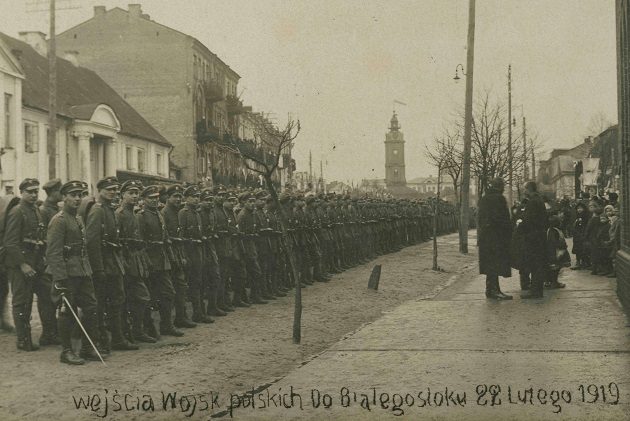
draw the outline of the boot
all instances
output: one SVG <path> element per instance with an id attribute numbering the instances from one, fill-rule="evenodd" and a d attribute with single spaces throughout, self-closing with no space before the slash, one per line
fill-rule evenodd
<path id="1" fill-rule="evenodd" d="M 207 306 L 205 312 L 206 315 L 209 316 L 222 317 L 227 315 L 227 313 L 219 308 L 217 304 L 217 299 L 216 290 L 214 290 L 209 294 Z"/>
<path id="2" fill-rule="evenodd" d="M 111 325 L 112 341 L 111 348 L 114 350 L 119 350 L 123 351 L 130 350 L 137 350 L 140 348 L 138 346 L 127 341 L 123 335 L 122 328 L 122 324 L 121 313 L 112 311 L 111 316 Z"/>
<path id="3" fill-rule="evenodd" d="M 198 323 L 202 323 L 209 324 L 215 321 L 209 317 L 205 315 L 202 309 L 202 300 L 198 297 L 192 297 L 193 310 L 193 314 L 192 321 Z"/>
<path id="4" fill-rule="evenodd" d="M 181 328 L 193 328 L 197 326 L 196 323 L 194 323 L 188 318 L 186 308 L 186 299 L 184 295 L 178 293 L 175 297 L 175 317 L 174 326 Z"/>
<path id="5" fill-rule="evenodd" d="M 490 277 L 486 277 L 486 289 L 485 294 L 487 298 L 491 299 L 500 300 L 502 299 L 500 295 L 498 293 L 494 280 L 489 278 Z"/>
<path id="6" fill-rule="evenodd" d="M 132 313 L 132 335 L 135 342 L 154 343 L 158 340 L 153 336 L 145 332 L 144 327 L 144 321 L 146 309 L 144 309 L 144 305 L 136 305 Z"/>
<path id="7" fill-rule="evenodd" d="M 161 335 L 168 336 L 173 336 L 178 337 L 185 336 L 183 332 L 176 329 L 173 325 L 171 317 L 171 303 L 166 301 L 160 301 L 160 331 Z"/>
<path id="8" fill-rule="evenodd" d="M 26 314 L 24 308 L 19 308 L 17 309 L 13 308 L 13 314 L 17 339 L 17 349 L 25 351 L 35 351 L 40 348 L 32 342 L 30 325 L 29 318 Z"/>
<path id="9" fill-rule="evenodd" d="M 152 316 L 153 308 L 148 305 L 144 312 L 144 331 L 148 336 L 154 338 L 156 342 L 160 339 L 160 335 L 156 327 L 155 322 Z"/>
<path id="10" fill-rule="evenodd" d="M 60 355 L 60 362 L 72 365 L 82 365 L 86 362 L 74 353 L 72 349 L 71 342 L 73 322 L 72 316 L 66 313 L 67 309 L 64 310 L 65 305 L 61 308 L 57 324 L 57 329 L 62 347 L 62 351 Z"/>

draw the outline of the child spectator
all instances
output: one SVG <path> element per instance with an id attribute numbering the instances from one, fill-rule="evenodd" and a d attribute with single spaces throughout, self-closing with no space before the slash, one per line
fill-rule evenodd
<path id="1" fill-rule="evenodd" d="M 558 278 L 560 271 L 563 267 L 567 267 L 571 266 L 571 260 L 570 255 L 567 249 L 567 244 L 563 233 L 561 229 L 561 218 L 557 215 L 552 215 L 549 219 L 549 227 L 547 231 L 548 272 L 545 287 L 554 289 L 563 288 L 567 285 L 563 283 L 558 282 Z"/>
<path id="2" fill-rule="evenodd" d="M 576 255 L 576 265 L 570 269 L 576 270 L 585 269 L 590 266 L 590 251 L 588 247 L 586 236 L 586 227 L 590 218 L 590 214 L 585 204 L 581 202 L 575 206 L 575 219 L 572 230 L 573 236 L 573 244 L 572 253 Z"/>

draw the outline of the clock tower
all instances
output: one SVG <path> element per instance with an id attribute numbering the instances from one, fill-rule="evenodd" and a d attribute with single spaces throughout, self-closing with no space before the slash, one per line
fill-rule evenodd
<path id="1" fill-rule="evenodd" d="M 396 113 L 394 112 L 390 122 L 390 126 L 389 131 L 386 135 L 385 146 L 385 165 L 386 175 L 385 179 L 387 187 L 394 186 L 406 186 L 404 150 L 404 136 L 400 129 Z"/>

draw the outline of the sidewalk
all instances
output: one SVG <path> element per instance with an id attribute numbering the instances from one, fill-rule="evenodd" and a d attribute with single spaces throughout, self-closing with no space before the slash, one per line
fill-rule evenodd
<path id="1" fill-rule="evenodd" d="M 307 364 L 255 395 L 254 407 L 234 408 L 232 414 L 237 419 L 383 419 L 389 418 L 482 420 L 505 419 L 527 420 L 548 419 L 630 420 L 630 325 L 615 295 L 615 281 L 583 271 L 562 270 L 560 281 L 568 284 L 564 290 L 546 290 L 544 299 L 520 301 L 517 272 L 512 278 L 501 281 L 503 291 L 514 296 L 514 301 L 497 302 L 487 300 L 484 295 L 484 278 L 478 275 L 475 267 L 469 274 L 431 298 L 403 304 L 338 343 Z M 384 266 L 381 282 L 386 282 L 388 268 Z M 246 398 L 233 401 L 241 406 L 249 403 Z M 295 394 L 292 402 L 288 394 L 292 389 Z M 320 402 L 320 407 L 314 408 L 313 399 Z M 477 253 L 472 239 L 471 253 Z"/>

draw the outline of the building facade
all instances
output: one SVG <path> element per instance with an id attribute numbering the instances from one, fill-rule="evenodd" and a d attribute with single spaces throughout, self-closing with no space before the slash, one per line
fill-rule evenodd
<path id="1" fill-rule="evenodd" d="M 76 66 L 70 61 L 57 58 L 58 85 L 57 134 L 54 142 L 48 142 L 48 60 L 38 47 L 45 43 L 42 33 L 21 33 L 22 37 L 34 46 L 0 33 L 0 90 L 3 94 L 1 113 L 4 117 L 0 125 L 0 182 L 3 193 L 14 192 L 23 178 L 34 177 L 43 182 L 53 178 L 85 180 L 93 193 L 96 181 L 107 175 L 117 175 L 124 179 L 132 177 L 154 182 L 168 181 L 168 161 L 172 146 L 156 130 L 93 71 Z"/>
<path id="2" fill-rule="evenodd" d="M 246 121 L 251 118 L 251 107 L 245 107 L 239 97 L 238 90 L 239 75 L 202 43 L 195 38 L 151 20 L 138 4 L 130 4 L 127 11 L 117 7 L 107 11 L 104 6 L 95 6 L 92 18 L 58 35 L 58 52 L 74 52 L 80 64 L 96 71 L 174 145 L 171 157 L 171 170 L 174 177 L 186 181 L 204 181 L 235 185 L 250 185 L 257 176 L 245 167 L 233 146 L 235 142 L 254 140 Z"/>
<path id="3" fill-rule="evenodd" d="M 618 87 L 618 136 L 621 152 L 621 192 L 620 196 L 622 229 L 621 240 L 621 249 L 618 253 L 616 262 L 617 284 L 617 292 L 620 300 L 626 308 L 630 310 L 630 172 L 628 158 L 630 151 L 630 0 L 616 0 L 617 53 Z"/>
<path id="4" fill-rule="evenodd" d="M 390 121 L 390 126 L 389 131 L 386 135 L 385 146 L 385 178 L 387 187 L 402 186 L 406 186 L 405 167 L 404 144 L 404 135 L 400 130 L 400 126 L 395 111 Z"/>

